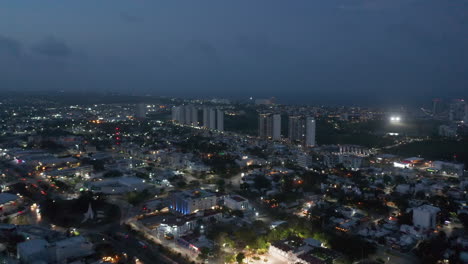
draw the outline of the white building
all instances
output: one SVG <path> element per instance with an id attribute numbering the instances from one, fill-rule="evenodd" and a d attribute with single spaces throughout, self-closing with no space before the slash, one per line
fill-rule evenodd
<path id="1" fill-rule="evenodd" d="M 206 107 L 204 108 L 203 109 L 203 127 L 213 130 L 224 131 L 224 112 L 218 109 L 211 108 L 207 107 Z"/>
<path id="2" fill-rule="evenodd" d="M 294 248 L 286 244 L 282 241 L 279 241 L 272 243 L 269 248 L 269 254 L 278 259 L 286 263 L 290 263 L 292 261 L 296 259 L 296 257 L 293 252 Z"/>
<path id="3" fill-rule="evenodd" d="M 324 163 L 327 167 L 332 168 L 338 165 L 338 164 L 342 164 L 345 168 L 353 170 L 358 170 L 362 167 L 363 163 L 363 157 L 358 156 L 354 155 L 343 154 L 337 155 L 330 154 L 324 156 Z"/>
<path id="4" fill-rule="evenodd" d="M 437 215 L 440 210 L 439 208 L 429 205 L 423 205 L 421 206 L 413 209 L 413 222 L 415 227 L 417 227 L 425 229 L 432 229 L 436 227 L 436 219 Z"/>
<path id="5" fill-rule="evenodd" d="M 33 239 L 18 244 L 17 249 L 17 257 L 21 263 L 29 264 L 30 263 L 66 263 L 92 255 L 94 253 L 93 244 L 88 241 L 82 236 L 77 236 L 54 242 L 56 243 L 49 243 L 45 240 L 41 239 Z"/>
<path id="6" fill-rule="evenodd" d="M 177 123 L 182 124 L 194 126 L 198 126 L 199 125 L 198 120 L 198 108 L 193 105 L 182 105 L 178 106 L 174 106 L 172 109 L 172 120 Z"/>
<path id="7" fill-rule="evenodd" d="M 217 130 L 220 131 L 224 131 L 224 112 L 218 109 L 217 112 Z"/>
<path id="8" fill-rule="evenodd" d="M 183 105 L 181 106 L 176 106 L 172 107 L 172 121 L 173 121 L 180 124 L 185 124 L 185 109 Z"/>
<path id="9" fill-rule="evenodd" d="M 38 262 L 50 263 L 47 249 L 48 243 L 46 240 L 40 239 L 31 239 L 33 240 L 28 240 L 17 245 L 17 257 L 20 263 L 27 264 L 31 263 Z"/>
<path id="10" fill-rule="evenodd" d="M 146 112 L 147 108 L 145 104 L 141 103 L 140 103 L 138 104 L 137 104 L 136 108 L 135 117 L 138 119 L 145 119 L 146 117 Z"/>
<path id="11" fill-rule="evenodd" d="M 248 200 L 238 195 L 232 195 L 225 198 L 224 201 L 225 206 L 232 210 L 245 210 L 250 208 Z"/>
<path id="12" fill-rule="evenodd" d="M 307 117 L 306 120 L 306 125 L 305 144 L 306 146 L 311 147 L 316 145 L 316 123 L 315 119 L 311 117 Z"/>
<path id="13" fill-rule="evenodd" d="M 78 236 L 69 238 L 53 243 L 49 244 L 48 248 L 49 256 L 49 261 L 52 263 L 67 263 L 71 260 L 76 260 L 88 256 L 92 255 L 94 252 L 92 243 L 88 241 L 82 236 Z"/>
<path id="14" fill-rule="evenodd" d="M 200 211 L 214 208 L 217 204 L 218 198 L 216 194 L 209 191 L 199 189 L 201 190 L 192 190 L 180 191 L 172 192 L 169 196 L 170 204 L 169 208 L 172 210 L 182 214 L 191 214 Z"/>

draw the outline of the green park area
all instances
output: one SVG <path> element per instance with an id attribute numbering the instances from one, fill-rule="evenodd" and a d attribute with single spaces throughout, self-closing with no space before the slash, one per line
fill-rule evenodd
<path id="1" fill-rule="evenodd" d="M 41 204 L 41 213 L 53 224 L 63 227 L 81 227 L 92 226 L 97 223 L 102 224 L 108 224 L 120 220 L 120 211 L 118 206 L 109 203 L 102 199 L 94 199 L 93 196 L 87 193 L 83 193 L 79 198 L 71 200 L 52 199 L 48 199 Z M 83 222 L 83 221 L 88 210 L 90 204 L 94 215 L 94 217 Z"/>
<path id="2" fill-rule="evenodd" d="M 426 159 L 442 160 L 459 162 L 468 165 L 468 139 L 459 140 L 439 139 L 433 139 L 418 142 L 414 142 L 404 145 L 399 146 L 388 150 L 389 153 L 396 154 L 402 156 L 420 156 Z"/>

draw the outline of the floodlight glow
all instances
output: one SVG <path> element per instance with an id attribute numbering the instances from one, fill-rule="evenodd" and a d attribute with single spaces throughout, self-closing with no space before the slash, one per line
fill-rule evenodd
<path id="1" fill-rule="evenodd" d="M 401 121 L 401 117 L 399 116 L 391 116 L 390 119 L 391 122 L 396 122 L 394 123 L 399 122 Z"/>

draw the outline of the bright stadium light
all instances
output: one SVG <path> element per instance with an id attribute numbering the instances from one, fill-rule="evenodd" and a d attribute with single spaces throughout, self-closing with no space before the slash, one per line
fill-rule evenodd
<path id="1" fill-rule="evenodd" d="M 399 123 L 401 121 L 401 117 L 399 116 L 391 116 L 390 119 L 391 122 L 394 123 Z"/>

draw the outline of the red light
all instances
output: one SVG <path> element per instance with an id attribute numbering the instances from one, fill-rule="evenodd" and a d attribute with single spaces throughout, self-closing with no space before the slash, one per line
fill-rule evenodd
<path id="1" fill-rule="evenodd" d="M 46 192 L 42 190 L 41 193 L 43 195 L 47 195 L 47 193 Z"/>

